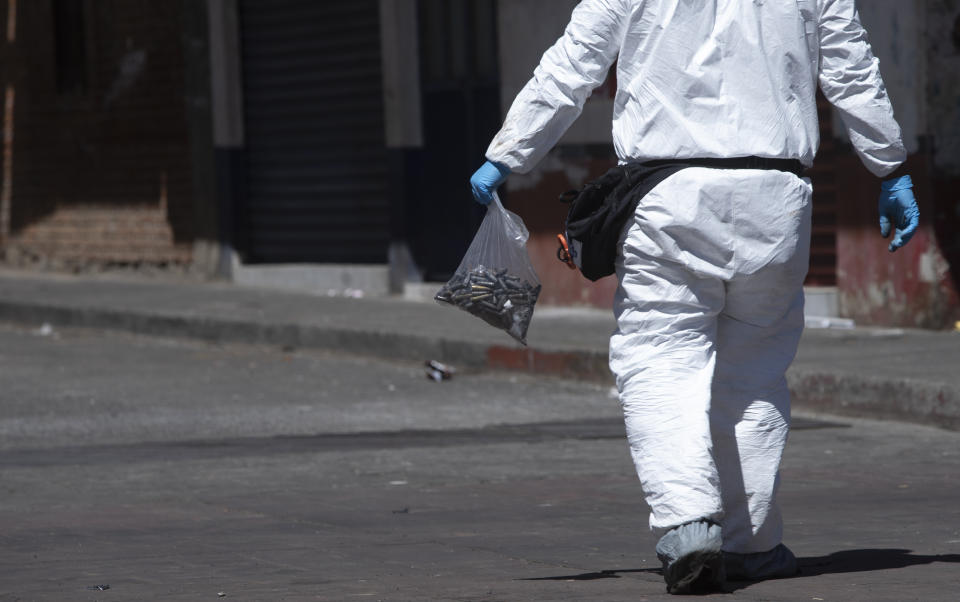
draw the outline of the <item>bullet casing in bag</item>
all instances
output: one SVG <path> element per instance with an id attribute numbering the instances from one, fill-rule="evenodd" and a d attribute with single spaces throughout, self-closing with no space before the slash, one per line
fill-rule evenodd
<path id="1" fill-rule="evenodd" d="M 535 304 L 542 288 L 539 284 L 535 286 L 521 278 L 510 275 L 507 269 L 494 269 L 479 265 L 467 271 L 458 271 L 441 289 L 435 296 L 436 300 L 462 309 L 482 319 L 492 326 L 502 329 L 522 343 L 527 344 L 525 339 Z"/>

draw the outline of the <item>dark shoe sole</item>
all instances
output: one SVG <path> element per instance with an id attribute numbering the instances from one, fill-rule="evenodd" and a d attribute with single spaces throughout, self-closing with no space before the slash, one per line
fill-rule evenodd
<path id="1" fill-rule="evenodd" d="M 726 576 L 727 581 L 759 581 L 795 577 L 799 572 L 798 563 L 793 553 L 782 543 L 769 552 L 741 554 L 724 552 Z"/>
<path id="2" fill-rule="evenodd" d="M 723 553 L 718 551 L 699 551 L 690 553 L 678 559 L 665 569 L 664 574 L 668 593 L 677 595 L 692 594 L 707 594 L 723 591 L 725 576 Z"/>

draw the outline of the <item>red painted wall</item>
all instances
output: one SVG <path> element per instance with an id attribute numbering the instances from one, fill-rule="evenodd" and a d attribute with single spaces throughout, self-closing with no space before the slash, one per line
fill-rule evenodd
<path id="1" fill-rule="evenodd" d="M 616 278 L 611 276 L 593 284 L 558 260 L 556 254 L 558 247 L 556 235 L 562 232 L 568 207 L 558 201 L 559 195 L 568 190 L 578 188 L 591 179 L 598 177 L 617 163 L 610 149 L 610 157 L 604 158 L 585 156 L 566 156 L 562 157 L 563 171 L 548 171 L 540 167 L 534 176 L 526 176 L 527 182 L 517 183 L 518 176 L 512 176 L 507 185 L 506 205 L 521 217 L 531 232 L 527 250 L 543 285 L 540 300 L 544 305 L 589 306 L 607 309 L 612 307 L 613 296 L 617 285 Z M 560 149 L 557 153 L 564 155 L 564 150 Z M 510 181 L 516 183 L 511 188 Z"/>
<path id="2" fill-rule="evenodd" d="M 938 178 L 933 174 L 928 155 L 913 155 L 907 165 L 913 179 L 921 213 L 921 226 L 910 243 L 893 254 L 887 250 L 888 241 L 879 235 L 877 203 L 880 181 L 867 171 L 852 153 L 837 153 L 838 226 L 838 289 L 841 314 L 855 320 L 858 324 L 939 329 L 952 326 L 960 317 L 960 303 L 956 278 L 957 258 L 945 255 L 941 242 L 944 237 L 955 238 L 956 226 L 939 221 L 940 237 L 936 226 L 938 209 L 950 199 L 943 194 L 951 186 L 948 179 Z M 952 190 L 957 190 L 954 179 Z"/>

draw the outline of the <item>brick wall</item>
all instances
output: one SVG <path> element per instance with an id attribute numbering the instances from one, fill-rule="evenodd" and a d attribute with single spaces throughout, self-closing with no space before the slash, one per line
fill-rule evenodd
<path id="1" fill-rule="evenodd" d="M 82 0 L 84 13 L 82 44 L 86 74 L 83 85 L 64 88 L 62 52 L 58 74 L 57 42 L 54 3 L 49 0 L 18 2 L 16 43 L 3 46 L 4 78 L 16 88 L 14 127 L 10 237 L 6 255 L 74 264 L 189 264 L 195 231 L 189 133 L 185 110 L 182 3 L 147 0 Z"/>

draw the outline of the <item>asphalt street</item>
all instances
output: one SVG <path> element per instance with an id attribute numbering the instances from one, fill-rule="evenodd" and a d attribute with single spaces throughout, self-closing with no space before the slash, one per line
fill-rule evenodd
<path id="1" fill-rule="evenodd" d="M 618 405 L 607 386 L 497 372 L 460 372 L 444 383 L 427 380 L 422 362 L 381 360 L 288 348 L 209 344 L 78 330 L 31 330 L 0 326 L 0 600 L 445 600 L 468 601 L 579 600 L 667 600 L 640 490 L 627 450 Z M 786 521 L 785 541 L 801 559 L 802 573 L 796 578 L 753 584 L 731 584 L 726 600 L 957 600 L 960 575 L 960 433 L 900 423 L 799 415 L 784 458 L 781 500 Z"/>

